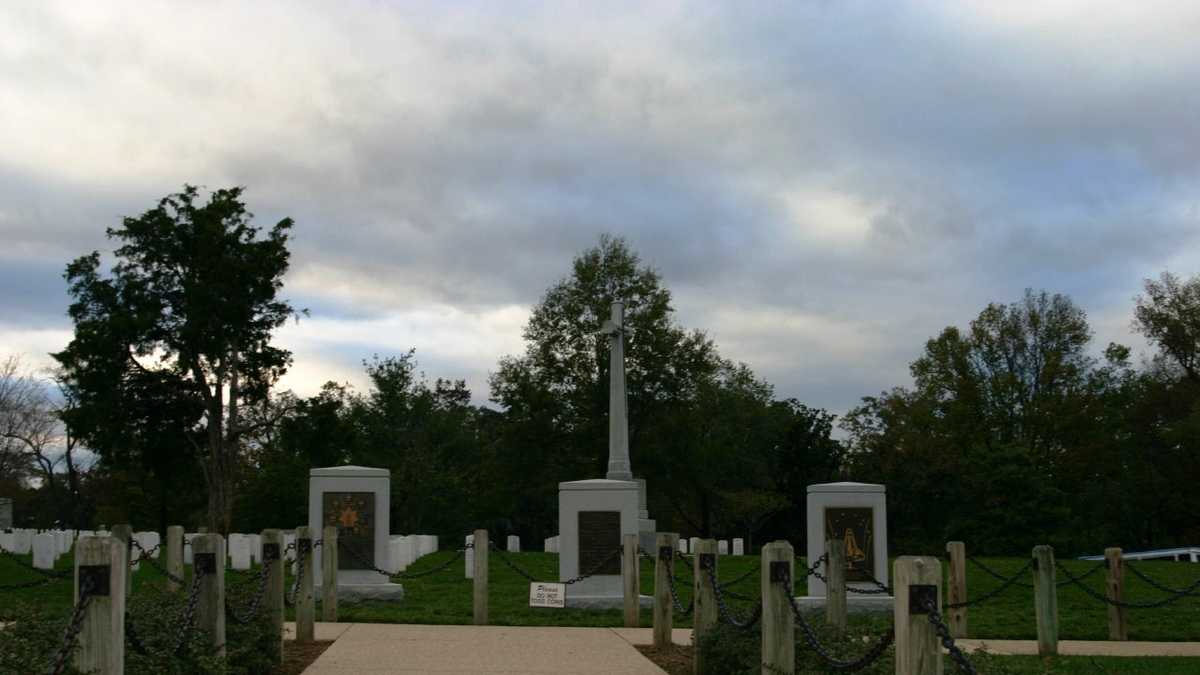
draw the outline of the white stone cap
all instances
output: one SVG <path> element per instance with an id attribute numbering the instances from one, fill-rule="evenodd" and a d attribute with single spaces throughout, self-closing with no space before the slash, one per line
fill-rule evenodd
<path id="1" fill-rule="evenodd" d="M 386 478 L 390 477 L 390 470 L 383 468 L 366 467 L 351 465 L 345 465 L 343 466 L 316 468 L 310 469 L 310 477 L 381 477 Z"/>
<path id="2" fill-rule="evenodd" d="M 638 490 L 638 483 L 634 481 L 627 481 L 604 479 L 591 479 L 587 480 L 573 481 L 559 483 L 559 490 Z"/>
<path id="3" fill-rule="evenodd" d="M 853 482 L 837 482 L 835 483 L 815 484 L 807 486 L 807 493 L 883 493 L 887 490 L 884 485 Z"/>

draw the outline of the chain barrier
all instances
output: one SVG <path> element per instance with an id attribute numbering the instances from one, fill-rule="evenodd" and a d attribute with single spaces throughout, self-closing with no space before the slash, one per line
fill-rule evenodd
<path id="1" fill-rule="evenodd" d="M 360 564 L 365 566 L 369 570 L 394 579 L 409 580 L 431 575 L 446 569 L 462 558 L 467 550 L 475 548 L 473 543 L 466 544 L 464 548 L 456 550 L 455 555 L 431 569 L 413 573 L 407 572 L 391 572 L 377 567 L 362 554 L 344 542 L 339 542 L 338 550 L 346 552 Z"/>
<path id="2" fill-rule="evenodd" d="M 801 628 L 805 641 L 825 664 L 832 670 L 852 672 L 860 670 L 876 662 L 893 642 L 895 637 L 894 628 L 888 630 L 864 655 L 852 660 L 843 660 L 839 659 L 829 652 L 820 642 L 814 630 L 804 617 L 802 610 L 796 603 L 790 575 L 783 582 L 789 603 L 794 617 Z"/>
<path id="3" fill-rule="evenodd" d="M 73 577 L 73 571 L 69 570 L 62 571 L 46 570 L 38 568 L 22 559 L 19 555 L 0 548 L 0 555 L 9 559 L 19 566 L 35 573 L 52 581 L 61 580 Z M 0 586 L 0 589 L 9 588 L 9 586 Z"/>
<path id="4" fill-rule="evenodd" d="M 311 551 L 303 551 L 298 554 L 296 559 L 297 567 L 292 587 L 290 592 L 285 592 L 284 600 L 287 606 L 295 606 L 296 599 L 304 572 L 306 560 L 310 555 Z M 294 546 L 294 543 L 288 546 L 289 551 Z"/>
<path id="5" fill-rule="evenodd" d="M 142 552 L 139 555 L 138 562 L 145 562 L 157 571 L 171 580 L 181 585 L 186 585 L 187 583 L 185 579 L 170 572 L 156 560 L 150 556 L 151 552 L 158 549 L 161 546 L 156 546 L 148 552 L 141 545 L 135 538 L 132 545 L 136 547 Z"/>
<path id="6" fill-rule="evenodd" d="M 161 548 L 161 543 L 148 550 L 147 551 L 135 537 L 129 540 L 129 548 L 132 553 L 132 548 L 137 548 L 140 552 L 136 559 L 131 555 L 129 558 L 129 565 L 131 568 L 142 562 L 152 560 L 151 556 Z"/>
<path id="7" fill-rule="evenodd" d="M 1130 571 L 1137 577 L 1155 589 L 1165 593 L 1177 595 L 1194 595 L 1193 591 L 1195 584 L 1188 588 L 1180 589 L 1169 587 L 1159 582 L 1141 571 L 1129 561 L 1124 561 L 1124 567 Z"/>
<path id="8" fill-rule="evenodd" d="M 864 582 L 873 584 L 876 588 L 868 589 L 854 587 L 847 584 L 845 589 L 849 593 L 853 593 L 867 595 L 876 595 L 889 594 L 893 592 L 892 588 L 873 578 L 871 578 Z M 828 585 L 829 583 L 827 576 L 817 571 L 822 564 L 828 565 L 828 554 L 824 553 L 807 571 L 807 575 L 815 577 Z"/>
<path id="9" fill-rule="evenodd" d="M 736 578 L 726 583 L 722 584 L 722 589 L 727 589 L 738 584 L 754 575 L 756 573 L 760 571 L 761 567 L 761 562 L 754 565 L 750 570 Z"/>
<path id="10" fill-rule="evenodd" d="M 940 640 L 941 644 L 947 651 L 950 657 L 955 663 L 959 671 L 967 675 L 977 675 L 977 671 L 959 647 L 957 647 L 948 627 L 942 619 L 941 615 L 937 610 L 936 602 L 932 600 L 926 600 L 923 606 L 927 613 L 928 621 L 934 628 Z"/>
<path id="11" fill-rule="evenodd" d="M 1200 578 L 1189 586 L 1165 598 L 1156 601 L 1142 602 L 1132 602 L 1112 600 L 1105 595 L 1090 588 L 1082 583 L 1082 577 L 1076 577 L 1056 561 L 1056 568 L 1067 578 L 1067 582 L 1076 586 L 1095 599 L 1109 605 L 1130 609 L 1154 609 L 1163 607 L 1173 603 L 1184 597 L 1192 596 L 1195 590 L 1200 587 Z"/>
<path id="12" fill-rule="evenodd" d="M 53 658 L 47 672 L 51 675 L 60 675 L 65 670 L 68 658 L 74 650 L 87 608 L 90 601 L 93 588 L 93 581 L 89 578 L 84 578 L 79 589 L 80 596 L 74 607 L 71 618 L 64 633 L 63 642 L 58 651 Z"/>
<path id="13" fill-rule="evenodd" d="M 828 554 L 824 553 L 814 561 L 812 565 L 806 568 L 805 576 L 813 576 L 822 581 L 828 583 L 827 578 L 817 571 L 821 566 L 827 562 L 828 558 Z"/>
<path id="14" fill-rule="evenodd" d="M 1017 578 L 1021 576 L 1026 570 L 1032 566 L 1032 557 L 1017 573 L 1010 577 L 1006 577 L 1000 574 L 975 557 L 967 556 L 967 561 L 977 566 L 987 574 L 1007 585 L 1015 585 L 1019 587 L 1033 589 L 1033 583 L 1018 582 Z"/>
<path id="15" fill-rule="evenodd" d="M 589 571 L 567 580 L 560 582 L 549 582 L 552 583 L 562 583 L 566 585 L 572 585 L 596 575 L 624 551 L 622 547 L 616 547 L 607 557 L 602 560 Z M 532 583 L 546 583 L 534 577 L 529 573 L 508 559 L 508 553 L 496 546 L 495 542 L 489 542 L 489 548 L 499 554 L 498 558 L 509 568 Z"/>
<path id="16" fill-rule="evenodd" d="M 949 603 L 944 606 L 948 609 L 954 609 L 963 608 L 982 603 L 998 595 L 1008 589 L 1012 585 L 1017 584 L 1017 580 L 1027 571 L 1032 568 L 1035 560 L 1031 557 L 1019 571 L 1009 578 L 998 577 L 1004 581 L 997 587 L 975 598 L 970 599 L 954 603 Z"/>
<path id="17" fill-rule="evenodd" d="M 230 601 L 228 594 L 226 595 L 225 606 L 226 615 L 235 623 L 241 625 L 249 624 L 258 614 L 261 602 L 265 596 L 270 568 L 275 561 L 269 560 L 264 562 L 261 568 L 259 578 L 259 586 L 256 594 L 245 613 L 241 615 Z"/>
<path id="18" fill-rule="evenodd" d="M 762 616 L 763 606 L 761 597 L 753 608 L 748 616 L 739 616 L 725 603 L 723 589 L 717 582 L 714 559 L 709 559 L 707 565 L 701 557 L 701 569 L 707 573 L 709 583 L 713 590 L 717 605 L 719 620 L 742 630 L 748 630 L 758 623 Z"/>
<path id="19" fill-rule="evenodd" d="M 181 653 L 186 643 L 187 636 L 194 625 L 196 612 L 198 605 L 199 594 L 201 581 L 206 574 L 202 571 L 196 570 L 193 575 L 193 580 L 188 599 L 185 605 L 181 619 L 176 621 L 180 627 L 176 637 L 175 644 L 171 651 L 172 655 Z"/>
<path id="20" fill-rule="evenodd" d="M 693 613 L 695 606 L 695 598 L 693 597 L 685 609 L 679 598 L 676 586 L 676 580 L 674 566 L 674 561 L 679 560 L 683 560 L 681 553 L 675 552 L 672 556 L 672 563 L 667 565 L 667 569 L 669 581 L 668 585 L 674 608 L 679 612 L 681 616 L 687 616 Z"/>

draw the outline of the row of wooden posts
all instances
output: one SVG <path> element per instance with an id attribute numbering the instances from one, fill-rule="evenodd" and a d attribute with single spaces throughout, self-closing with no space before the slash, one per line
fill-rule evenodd
<path id="1" fill-rule="evenodd" d="M 116 525 L 108 537 L 83 537 L 75 544 L 75 602 L 79 603 L 81 579 L 87 578 L 94 589 L 85 610 L 72 661 L 77 670 L 105 675 L 124 673 L 126 599 L 132 593 L 131 530 L 128 525 Z M 225 540 L 218 534 L 198 534 L 191 538 L 194 574 L 204 572 L 199 584 L 194 629 L 209 634 L 215 655 L 224 656 L 226 636 L 225 581 Z M 282 662 L 286 555 L 283 531 L 278 529 L 262 530 L 263 564 L 269 564 L 264 595 L 257 611 L 266 613 L 277 639 L 275 658 Z M 312 642 L 315 638 L 315 620 L 314 573 L 311 555 L 314 541 L 309 527 L 296 527 L 295 534 L 296 556 L 307 555 L 294 599 L 297 642 Z M 329 525 L 322 532 L 322 621 L 337 621 L 337 529 Z M 171 592 L 190 592 L 172 577 L 182 579 L 184 575 L 183 527 L 170 526 L 165 543 L 165 569 L 168 574 L 167 587 Z"/>

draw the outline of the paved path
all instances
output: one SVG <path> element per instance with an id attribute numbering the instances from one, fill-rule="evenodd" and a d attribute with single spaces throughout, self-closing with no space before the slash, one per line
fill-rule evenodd
<path id="1" fill-rule="evenodd" d="M 334 624 L 322 630 L 322 624 L 317 624 L 318 640 L 336 635 L 336 641 L 305 671 L 305 675 L 342 675 L 354 673 L 436 673 L 440 674 L 529 673 L 660 675 L 665 673 L 636 650 L 633 639 L 611 628 L 400 625 L 396 624 Z"/>
<path id="2" fill-rule="evenodd" d="M 1200 657 L 1200 642 L 1169 642 L 1093 641 L 1059 640 L 1058 645 L 1059 654 L 1065 656 L 1083 655 L 1096 656 L 1175 656 Z M 1028 640 L 958 639 L 955 643 L 967 651 L 985 650 L 990 653 L 1002 655 L 1037 655 L 1037 641 Z"/>

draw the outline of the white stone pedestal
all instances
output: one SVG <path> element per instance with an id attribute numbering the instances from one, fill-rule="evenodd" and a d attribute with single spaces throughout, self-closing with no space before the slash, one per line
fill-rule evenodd
<path id="1" fill-rule="evenodd" d="M 570 607 L 595 608 L 618 608 L 623 606 L 623 591 L 620 549 L 625 534 L 638 534 L 638 483 L 631 481 L 596 479 L 559 483 L 560 546 L 559 571 L 560 582 L 590 571 L 580 566 L 593 566 L 612 555 L 609 564 L 615 573 L 597 574 L 566 587 L 566 605 Z M 585 527 L 593 528 L 592 533 L 580 531 L 581 521 Z M 642 604 L 653 599 L 643 595 Z"/>
<path id="2" fill-rule="evenodd" d="M 345 546 L 352 546 L 348 532 L 369 532 L 374 539 L 370 551 L 354 550 L 361 555 L 373 556 L 372 567 L 388 570 L 392 568 L 389 549 L 390 511 L 390 475 L 387 469 L 354 466 L 314 468 L 310 472 L 309 501 L 309 525 L 315 538 L 321 538 L 324 525 L 335 525 L 339 528 L 338 583 L 338 598 L 350 601 L 361 599 L 398 599 L 403 597 L 403 586 L 389 582 L 388 577 L 370 569 L 346 550 Z M 321 548 L 317 547 L 312 554 L 313 570 L 321 570 Z M 326 495 L 330 494 L 332 512 L 325 513 Z M 320 587 L 322 579 L 319 573 L 314 575 L 314 585 Z"/>
<path id="3" fill-rule="evenodd" d="M 861 578 L 868 575 L 884 585 L 889 585 L 888 545 L 885 485 L 849 482 L 809 485 L 807 493 L 807 560 L 810 564 L 825 552 L 825 541 L 837 533 L 846 544 L 848 568 L 846 574 L 847 588 L 877 589 L 875 583 Z M 847 597 L 847 609 L 851 612 L 885 611 L 892 606 L 893 597 L 880 595 L 868 596 L 848 592 Z M 808 579 L 809 596 L 800 599 L 800 605 L 807 607 L 824 607 L 826 584 L 814 576 Z"/>

